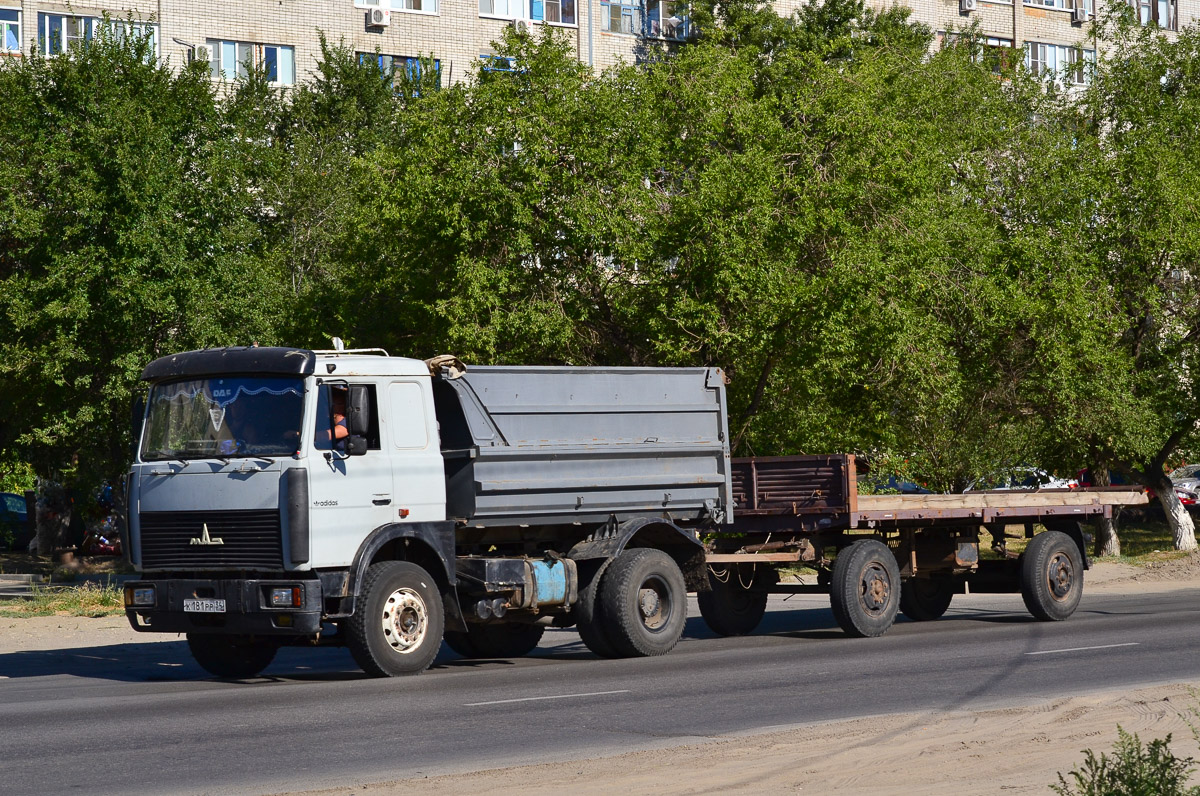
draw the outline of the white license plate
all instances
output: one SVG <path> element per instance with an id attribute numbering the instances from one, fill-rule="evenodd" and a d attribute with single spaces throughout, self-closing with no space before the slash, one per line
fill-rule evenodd
<path id="1" fill-rule="evenodd" d="M 226 610 L 226 601 L 223 599 L 184 599 L 184 612 L 213 613 L 224 613 Z"/>

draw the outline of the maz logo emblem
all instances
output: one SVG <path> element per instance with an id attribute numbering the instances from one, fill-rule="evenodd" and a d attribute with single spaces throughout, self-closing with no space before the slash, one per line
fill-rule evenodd
<path id="1" fill-rule="evenodd" d="M 206 522 L 202 528 L 202 533 L 200 537 L 190 539 L 190 545 L 224 545 L 223 539 L 219 537 L 210 537 Z"/>

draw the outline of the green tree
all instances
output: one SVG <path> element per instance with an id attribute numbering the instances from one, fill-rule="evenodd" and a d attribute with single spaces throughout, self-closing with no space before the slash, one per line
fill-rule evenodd
<path id="1" fill-rule="evenodd" d="M 1023 390 L 1029 407 L 1044 421 L 1048 456 L 1089 462 L 1095 470 L 1121 469 L 1157 492 L 1180 550 L 1196 549 L 1194 524 L 1176 496 L 1164 470 L 1180 451 L 1196 445 L 1200 411 L 1200 270 L 1200 124 L 1200 93 L 1195 88 L 1200 69 L 1200 32 L 1185 28 L 1174 42 L 1155 29 L 1139 26 L 1119 7 L 1101 18 L 1097 34 L 1103 46 L 1093 82 L 1078 101 L 1068 98 L 1044 118 L 1059 131 L 1057 140 L 1022 175 L 1014 171 L 1005 205 L 1022 207 L 1012 220 L 1034 256 L 1036 244 L 1059 277 L 1045 287 L 1062 299 L 1064 318 L 1037 331 Z"/>
<path id="2" fill-rule="evenodd" d="M 81 482 L 121 476 L 129 456 L 129 406 L 141 368 L 153 357 L 191 347 L 272 339 L 279 279 L 260 265 L 261 237 L 239 142 L 246 139 L 220 110 L 206 69 L 195 65 L 177 73 L 155 60 L 149 39 L 112 37 L 106 24 L 88 45 L 49 60 L 35 53 L 0 63 L 0 90 L 10 111 L 0 121 L 0 321 L 7 331 L 0 342 L 0 448 L 15 451 L 42 475 L 65 471 Z"/>

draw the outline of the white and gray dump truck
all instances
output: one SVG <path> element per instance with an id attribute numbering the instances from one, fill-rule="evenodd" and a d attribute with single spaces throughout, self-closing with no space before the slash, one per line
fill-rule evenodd
<path id="1" fill-rule="evenodd" d="M 702 616 L 718 635 L 740 635 L 756 629 L 771 593 L 828 592 L 836 621 L 850 636 L 882 636 L 900 612 L 918 621 L 943 615 L 956 592 L 1021 592 L 1030 612 L 1040 620 L 1065 620 L 1077 607 L 1089 561 L 1081 522 L 1145 500 L 1142 492 L 1114 489 L 887 496 L 859 496 L 852 455 L 730 458 L 723 371 L 716 368 L 464 367 L 450 356 L 421 361 L 369 350 L 232 347 L 174 354 L 151 362 L 141 376 L 148 384 L 128 486 L 127 556 L 142 577 L 125 585 L 126 616 L 137 631 L 183 633 L 198 664 L 217 677 L 246 678 L 265 670 L 281 645 L 345 644 L 364 671 L 377 676 L 416 674 L 428 668 L 443 641 L 460 655 L 476 658 L 521 656 L 535 649 L 546 627 L 575 627 L 589 650 L 602 657 L 653 656 L 671 651 L 684 630 L 688 591 L 697 592 Z M 810 585 L 779 578 L 778 570 L 805 564 L 819 573 Z M 1020 555 L 1007 551 L 1005 531 L 1017 524 L 1030 539 Z M 998 556 L 980 558 L 981 530 L 990 530 Z"/>

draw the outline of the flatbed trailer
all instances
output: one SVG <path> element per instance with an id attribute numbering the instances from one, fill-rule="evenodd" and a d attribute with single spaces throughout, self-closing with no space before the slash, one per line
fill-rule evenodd
<path id="1" fill-rule="evenodd" d="M 1083 524 L 1111 515 L 1115 506 L 1145 504 L 1145 492 L 1124 487 L 1077 489 L 980 491 L 961 494 L 859 495 L 853 455 L 828 455 L 733 459 L 732 470 L 735 521 L 710 536 L 705 547 L 711 590 L 699 594 L 700 609 L 713 631 L 731 636 L 750 632 L 759 624 L 770 593 L 829 593 L 837 623 L 851 636 L 877 636 L 887 631 L 900 611 L 917 622 L 944 615 L 955 593 L 1021 593 L 1031 614 L 1047 622 L 1064 619 L 1074 612 L 1082 595 L 1084 569 L 1091 567 Z M 817 570 L 816 584 L 781 583 L 778 570 L 803 565 Z M 1017 526 L 1028 543 L 1021 553 L 1009 549 L 1009 526 Z M 991 536 L 993 558 L 981 555 L 981 537 L 985 531 Z"/>

